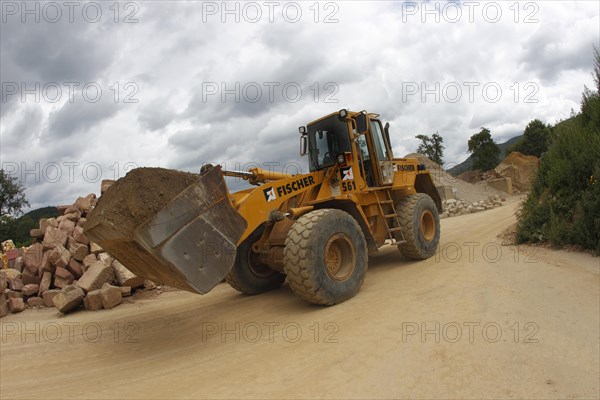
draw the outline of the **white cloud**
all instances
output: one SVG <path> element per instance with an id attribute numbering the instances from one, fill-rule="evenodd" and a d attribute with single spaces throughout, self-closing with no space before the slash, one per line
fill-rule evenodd
<path id="1" fill-rule="evenodd" d="M 427 2 L 320 2 L 318 17 L 313 2 L 291 4 L 283 15 L 284 2 L 275 8 L 271 23 L 267 4 L 258 1 L 263 18 L 252 24 L 256 10 L 244 3 L 228 2 L 230 9 L 238 4 L 240 21 L 236 23 L 234 14 L 221 15 L 222 2 L 136 2 L 137 8 L 121 9 L 116 23 L 109 3 L 103 4 L 102 17 L 97 23 L 86 22 L 77 11 L 73 24 L 64 18 L 57 23 L 21 21 L 21 15 L 4 14 L 0 47 L 2 80 L 1 161 L 22 173 L 32 207 L 71 202 L 76 196 L 99 191 L 99 179 L 93 173 L 99 167 L 103 178 L 120 177 L 131 165 L 168 167 L 197 171 L 204 161 L 224 162 L 235 167 L 252 162 L 299 163 L 305 167 L 306 160 L 299 160 L 297 127 L 342 107 L 379 112 L 390 124 L 395 153 L 401 156 L 416 149 L 415 134 L 439 132 L 445 139 L 447 162 L 459 162 L 466 157 L 466 140 L 482 126 L 488 127 L 500 142 L 520 133 L 530 119 L 538 118 L 551 123 L 568 116 L 572 107 L 577 111 L 583 86 L 591 86 L 592 44 L 598 45 L 599 5 L 595 2 L 471 2 L 473 23 L 469 21 L 467 3 Z M 79 82 L 73 104 L 65 96 L 55 103 L 8 91 L 7 81 L 25 85 Z M 82 97 L 81 87 L 91 81 L 102 87 L 102 100 L 92 104 Z M 62 167 L 63 179 L 56 183 L 44 182 L 44 165 L 55 162 Z M 231 92 L 221 102 L 221 88 L 234 89 L 239 83 L 239 102 Z M 301 5 L 302 14 L 298 23 L 292 23 L 295 4 Z M 498 87 L 503 91 L 497 102 L 485 101 Z M 34 171 L 39 163 L 39 179 L 23 174 L 23 167 Z M 491 23 L 496 8 L 503 10 L 499 22 Z M 123 23 L 123 18 L 133 12 L 137 23 Z M 460 8 L 462 15 L 456 23 L 449 22 Z M 438 16 L 424 11 L 436 8 L 443 10 Z M 257 87 L 261 89 L 261 98 L 254 101 Z M 298 86 L 303 94 L 294 100 Z M 422 99 L 422 88 L 431 91 Z M 526 16 L 539 22 L 525 23 Z M 324 24 L 326 18 L 339 22 Z"/>

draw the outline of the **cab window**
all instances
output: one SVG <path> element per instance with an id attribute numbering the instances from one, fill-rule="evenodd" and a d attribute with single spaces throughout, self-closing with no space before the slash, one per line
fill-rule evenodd
<path id="1" fill-rule="evenodd" d="M 389 161 L 389 157 L 387 149 L 385 145 L 384 137 L 383 136 L 383 132 L 380 121 L 375 120 L 371 120 L 371 126 L 376 149 L 377 153 L 377 157 L 379 161 Z"/>
<path id="2" fill-rule="evenodd" d="M 351 151 L 349 136 L 347 126 L 345 122 L 340 120 L 336 115 L 334 115 L 322 120 L 308 126 L 309 162 L 309 167 L 310 171 L 318 170 L 332 166 L 336 163 L 336 157 L 338 154 Z"/>

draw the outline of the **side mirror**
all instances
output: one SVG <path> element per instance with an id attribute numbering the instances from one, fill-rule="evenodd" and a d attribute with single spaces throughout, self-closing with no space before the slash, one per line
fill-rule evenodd
<path id="1" fill-rule="evenodd" d="M 361 113 L 357 115 L 356 120 L 356 133 L 359 134 L 365 134 L 367 131 L 367 115 L 363 113 Z"/>
<path id="2" fill-rule="evenodd" d="M 307 151 L 308 144 L 307 137 L 306 135 L 301 135 L 300 138 L 300 156 L 302 156 L 306 155 Z"/>

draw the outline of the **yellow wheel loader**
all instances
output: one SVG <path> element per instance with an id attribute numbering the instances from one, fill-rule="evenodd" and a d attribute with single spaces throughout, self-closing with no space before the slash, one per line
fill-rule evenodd
<path id="1" fill-rule="evenodd" d="M 225 171 L 220 166 L 204 165 L 199 175 L 188 174 L 179 184 L 165 175 L 169 170 L 143 168 L 132 171 L 118 181 L 103 195 L 89 217 L 85 227 L 88 237 L 99 244 L 135 274 L 160 283 L 201 294 L 206 293 L 224 279 L 235 289 L 246 294 L 256 294 L 278 288 L 286 280 L 296 295 L 311 303 L 331 305 L 347 300 L 360 291 L 368 266 L 368 256 L 387 243 L 396 244 L 403 258 L 419 260 L 433 256 L 439 243 L 441 201 L 428 170 L 415 159 L 394 158 L 387 124 L 383 125 L 378 114 L 341 109 L 299 128 L 301 155 L 308 155 L 309 172 L 305 174 L 292 175 L 255 168 L 244 171 Z M 242 178 L 259 187 L 229 193 L 224 176 Z M 166 192 L 143 176 L 164 180 L 161 185 L 170 187 Z M 139 211 L 128 206 L 133 200 L 144 206 Z"/>

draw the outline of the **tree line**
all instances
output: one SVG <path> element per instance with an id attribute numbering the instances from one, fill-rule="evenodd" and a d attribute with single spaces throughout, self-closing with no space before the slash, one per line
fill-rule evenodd
<path id="1" fill-rule="evenodd" d="M 495 168 L 500 162 L 500 149 L 492 137 L 489 128 L 482 127 L 480 131 L 469 138 L 467 142 L 467 146 L 468 152 L 472 155 L 473 163 L 472 170 L 488 171 Z M 506 150 L 506 154 L 517 151 L 525 155 L 532 155 L 538 157 L 547 151 L 552 130 L 551 126 L 545 124 L 538 119 L 531 120 L 524 130 L 520 140 Z M 417 149 L 417 153 L 422 154 L 438 164 L 443 165 L 443 152 L 445 148 L 443 145 L 444 138 L 437 132 L 431 136 L 420 134 L 414 137 L 420 141 Z"/>

